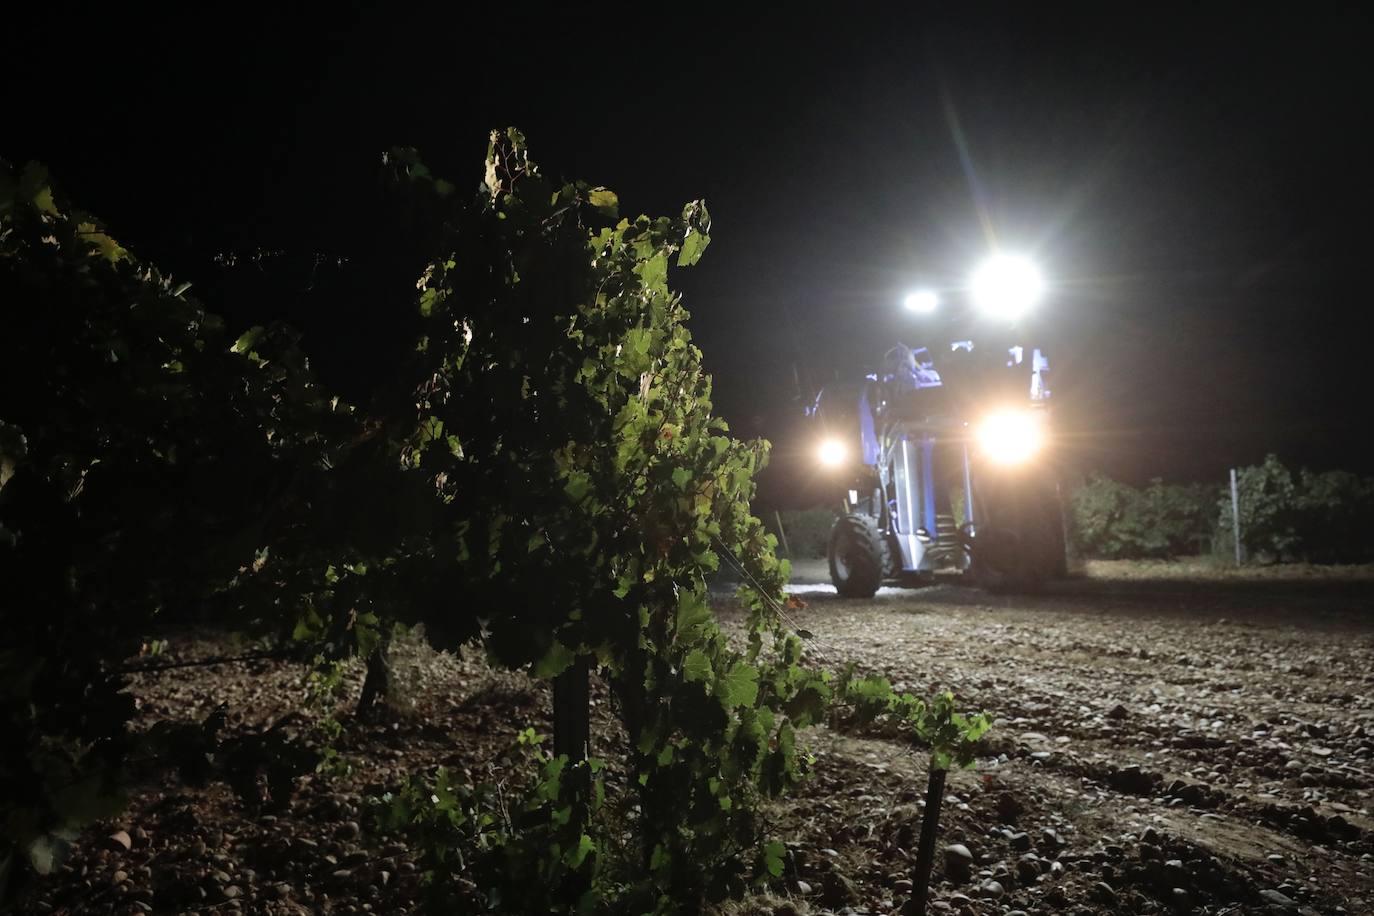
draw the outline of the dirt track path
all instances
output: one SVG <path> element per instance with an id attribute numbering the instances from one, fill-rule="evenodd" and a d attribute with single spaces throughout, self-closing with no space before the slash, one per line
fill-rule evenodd
<path id="1" fill-rule="evenodd" d="M 951 687 L 967 707 L 988 710 L 998 721 L 976 773 L 957 773 L 942 838 L 966 845 L 976 858 L 970 877 L 938 888 L 936 909 L 996 913 L 1019 909 L 1076 912 L 1374 912 L 1374 817 L 1374 584 L 1336 579 L 1196 581 L 1122 577 L 1123 566 L 1103 577 L 1071 580 L 1029 597 L 992 596 L 948 582 L 915 592 L 884 588 L 871 602 L 842 601 L 827 586 L 799 584 L 793 590 L 808 606 L 795 613 L 798 625 L 814 633 L 812 659 L 832 667 L 851 661 L 918 694 Z M 811 799 L 782 817 L 796 834 L 797 880 L 812 891 L 780 906 L 884 913 L 901 904 L 904 855 L 913 853 L 909 822 L 924 784 L 924 764 L 898 740 L 845 732 L 843 726 L 811 735 L 820 760 Z M 864 799 L 831 812 L 835 797 Z M 816 857 L 811 837 L 833 852 Z"/>

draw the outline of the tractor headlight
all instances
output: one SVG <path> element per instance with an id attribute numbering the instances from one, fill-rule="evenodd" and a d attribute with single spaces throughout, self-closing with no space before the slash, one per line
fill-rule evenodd
<path id="1" fill-rule="evenodd" d="M 1037 266 L 1027 258 L 1004 254 L 991 256 L 977 268 L 970 283 L 971 299 L 979 311 L 990 317 L 1012 321 L 1021 317 L 1037 304 L 1044 292 L 1044 280 Z"/>
<path id="2" fill-rule="evenodd" d="M 1023 409 L 1002 411 L 990 415 L 983 420 L 976 429 L 976 438 L 984 454 L 995 463 L 1005 465 L 1020 464 L 1030 459 L 1042 449 L 1045 443 L 1044 418 L 1037 412 Z"/>
<path id="3" fill-rule="evenodd" d="M 921 289 L 909 293 L 902 302 L 906 310 L 919 314 L 932 314 L 938 309 L 940 302 L 939 296 L 935 291 L 928 289 Z"/>
<path id="4" fill-rule="evenodd" d="M 821 442 L 817 450 L 817 457 L 821 465 L 828 468 L 836 468 L 847 462 L 849 458 L 849 450 L 844 443 L 837 439 L 827 439 Z"/>

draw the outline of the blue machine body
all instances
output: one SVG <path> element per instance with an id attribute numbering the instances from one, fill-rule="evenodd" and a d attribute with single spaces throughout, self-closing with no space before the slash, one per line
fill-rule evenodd
<path id="1" fill-rule="evenodd" d="M 938 358 L 925 347 L 895 346 L 886 354 L 878 371 L 865 375 L 855 391 L 853 384 L 821 392 L 806 413 L 830 427 L 840 426 L 850 436 L 857 430 L 859 470 L 846 494 L 845 511 L 873 516 L 891 544 L 892 573 L 926 574 L 942 567 L 966 568 L 970 560 L 962 537 L 974 529 L 974 477 L 969 444 L 973 410 L 990 402 L 1045 407 L 1050 397 L 1048 357 L 1039 349 L 1016 345 L 979 350 L 970 339 L 949 343 Z M 957 518 L 949 490 L 963 490 Z"/>

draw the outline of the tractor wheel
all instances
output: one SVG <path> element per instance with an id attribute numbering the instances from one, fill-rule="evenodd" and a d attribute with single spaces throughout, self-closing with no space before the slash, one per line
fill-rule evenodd
<path id="1" fill-rule="evenodd" d="M 1055 496 L 1043 494 L 1030 494 L 1026 501 L 1020 504 L 1016 515 L 1006 519 L 1010 524 L 999 527 L 989 527 L 979 533 L 974 542 L 972 568 L 975 579 L 980 587 L 993 592 L 1036 592 L 1047 580 L 1064 577 L 1066 561 L 1062 514 Z"/>
<path id="2" fill-rule="evenodd" d="M 1050 578 L 1062 580 L 1068 577 L 1068 563 L 1067 542 L 1065 521 L 1061 506 L 1056 502 L 1053 514 L 1053 528 L 1051 534 L 1050 561 L 1051 569 Z"/>
<path id="3" fill-rule="evenodd" d="M 1034 569 L 1026 550 L 1016 533 L 1007 529 L 990 529 L 979 533 L 974 545 L 971 570 L 978 586 L 992 593 L 1020 592 L 1032 590 L 1039 584 L 1040 578 L 1034 574 Z"/>
<path id="4" fill-rule="evenodd" d="M 1057 488 L 1043 493 L 1037 516 L 1036 532 L 1035 536 L 1037 547 L 1035 562 L 1035 574 L 1041 581 L 1046 581 L 1065 578 L 1067 574 L 1067 560 L 1064 516 Z"/>
<path id="5" fill-rule="evenodd" d="M 870 598 L 875 594 L 890 563 L 888 547 L 874 520 L 864 515 L 851 514 L 838 519 L 832 529 L 829 541 L 828 556 L 831 578 L 840 596 L 852 598 Z"/>

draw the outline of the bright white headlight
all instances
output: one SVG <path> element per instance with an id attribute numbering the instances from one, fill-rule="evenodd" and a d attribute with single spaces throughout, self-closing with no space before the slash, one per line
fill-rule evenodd
<path id="1" fill-rule="evenodd" d="M 1042 416 L 1028 410 L 1007 410 L 992 414 L 985 418 L 976 429 L 977 440 L 983 452 L 989 459 L 998 464 L 1011 465 L 1023 463 L 1039 452 L 1046 442 Z"/>
<path id="2" fill-rule="evenodd" d="M 817 457 L 822 466 L 834 468 L 843 464 L 849 459 L 849 451 L 845 444 L 836 439 L 827 439 L 820 444 L 817 450 Z"/>
<path id="3" fill-rule="evenodd" d="M 924 289 L 909 293 L 903 300 L 904 307 L 911 312 L 921 314 L 929 314 L 935 312 L 939 305 L 939 295 L 932 290 Z"/>
<path id="4" fill-rule="evenodd" d="M 972 301 L 978 310 L 991 317 L 1013 321 L 1021 317 L 1037 304 L 1044 292 L 1044 280 L 1037 266 L 1025 257 L 1010 255 L 995 255 L 982 263 L 974 273 L 970 285 Z"/>

